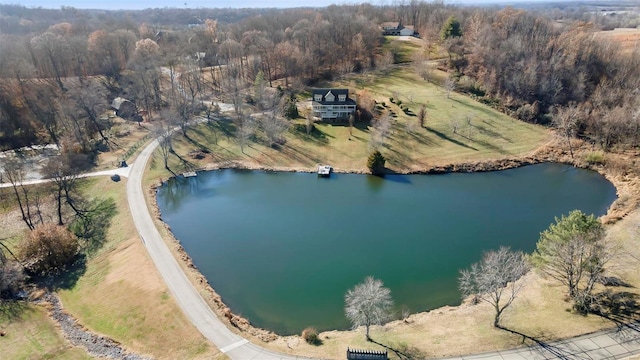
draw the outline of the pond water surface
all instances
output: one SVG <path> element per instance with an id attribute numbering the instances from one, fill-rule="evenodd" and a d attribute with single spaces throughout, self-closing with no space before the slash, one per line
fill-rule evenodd
<path id="1" fill-rule="evenodd" d="M 233 312 L 248 318 L 254 326 L 265 328 L 283 335 L 297 333 L 309 325 L 321 330 L 343 329 L 349 326 L 343 311 L 345 292 L 371 274 L 390 288 L 398 310 L 405 307 L 414 312 L 461 303 L 456 281 L 460 270 L 481 259 L 482 253 L 503 245 L 527 252 L 533 250 L 540 234 L 556 217 L 575 209 L 602 216 L 616 197 L 614 186 L 598 173 L 559 164 L 541 164 L 497 172 L 432 175 L 393 175 L 382 178 L 365 175 L 333 174 L 328 179 L 317 178 L 316 174 L 233 170 L 202 172 L 195 178 L 170 180 L 158 190 L 158 202 L 162 215 L 195 264 Z"/>

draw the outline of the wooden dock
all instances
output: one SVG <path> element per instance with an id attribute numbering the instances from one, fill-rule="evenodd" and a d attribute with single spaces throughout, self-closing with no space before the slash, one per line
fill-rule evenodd
<path id="1" fill-rule="evenodd" d="M 187 178 L 192 177 L 196 177 L 197 175 L 198 174 L 194 171 L 190 171 L 192 172 L 186 172 L 182 174 L 183 176 L 183 177 Z"/>
<path id="2" fill-rule="evenodd" d="M 327 165 L 319 165 L 318 168 L 318 176 L 321 177 L 329 177 L 332 170 L 331 166 Z"/>

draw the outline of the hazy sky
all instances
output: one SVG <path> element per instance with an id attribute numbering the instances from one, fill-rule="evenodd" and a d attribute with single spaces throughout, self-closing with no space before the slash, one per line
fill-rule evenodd
<path id="1" fill-rule="evenodd" d="M 137 9 L 169 7 L 176 8 L 197 8 L 201 7 L 214 8 L 244 8 L 258 7 L 263 8 L 276 7 L 281 8 L 307 6 L 312 6 L 323 7 L 334 3 L 338 4 L 347 3 L 358 3 L 363 1 L 345 0 L 316 0 L 312 1 L 306 0 L 132 0 L 111 0 L 107 1 L 83 0 L 18 0 L 14 1 L 2 0 L 3 3 L 16 3 L 30 7 L 35 7 L 58 8 L 62 5 L 80 8 L 117 9 Z"/>
<path id="2" fill-rule="evenodd" d="M 397 3 L 397 1 L 391 0 L 372 0 L 368 1 L 348 0 L 109 0 L 105 1 L 85 0 L 0 0 L 0 3 L 9 4 L 18 4 L 30 7 L 59 8 L 64 5 L 82 9 L 90 8 L 95 9 L 134 9 L 157 8 L 169 7 L 174 8 L 199 8 L 203 7 L 210 8 L 240 8 L 247 7 L 271 8 L 275 7 L 280 8 L 307 6 L 322 7 L 334 4 L 350 4 L 368 2 L 374 4 L 388 4 Z M 508 2 L 521 2 L 527 0 L 450 0 L 445 2 L 454 4 L 471 3 L 476 4 L 485 3 Z M 532 0 L 535 1 L 552 1 L 550 0 Z"/>

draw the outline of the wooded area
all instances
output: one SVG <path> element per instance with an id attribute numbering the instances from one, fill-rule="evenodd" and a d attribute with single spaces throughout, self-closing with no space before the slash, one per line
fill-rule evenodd
<path id="1" fill-rule="evenodd" d="M 117 11 L 62 9 L 30 9 L 14 5 L 0 5 L 0 75 L 4 80 L 0 85 L 0 147 L 4 150 L 35 144 L 56 143 L 65 151 L 89 153 L 109 144 L 111 120 L 104 114 L 115 97 L 129 99 L 149 119 L 167 107 L 184 120 L 201 111 L 200 102 L 206 94 L 236 104 L 255 101 L 256 80 L 268 87 L 281 86 L 293 95 L 321 81 L 336 79 L 346 74 L 384 68 L 400 57 L 398 48 L 386 46 L 379 27 L 383 21 L 395 21 L 414 26 L 424 41 L 424 47 L 413 60 L 417 70 L 424 72 L 429 60 L 438 60 L 450 73 L 447 89 L 457 89 L 524 121 L 555 125 L 570 137 L 577 136 L 589 139 L 606 150 L 619 145 L 635 147 L 640 144 L 640 56 L 637 51 L 621 51 L 616 43 L 594 36 L 599 30 L 622 26 L 638 26 L 638 16 L 631 11 L 606 16 L 569 7 L 552 9 L 536 8 L 530 10 L 460 7 L 412 1 L 391 6 L 355 5 L 332 6 L 319 9 L 152 9 L 148 11 Z M 456 20 L 457 31 L 442 38 L 443 27 L 452 19 Z"/>

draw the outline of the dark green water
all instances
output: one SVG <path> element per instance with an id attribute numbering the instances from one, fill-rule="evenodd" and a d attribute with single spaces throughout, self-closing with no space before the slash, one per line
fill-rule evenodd
<path id="1" fill-rule="evenodd" d="M 527 252 L 532 251 L 540 233 L 557 217 L 574 209 L 602 215 L 616 197 L 613 185 L 597 173 L 558 164 L 541 164 L 501 172 L 438 175 L 396 175 L 380 178 L 363 175 L 334 174 L 328 179 L 319 179 L 315 174 L 225 170 L 199 173 L 198 177 L 171 181 L 158 190 L 158 200 L 163 220 L 168 223 L 196 265 L 233 311 L 248 318 L 252 324 L 284 334 L 298 333 L 308 325 L 321 330 L 349 327 L 343 312 L 345 292 L 369 275 L 381 279 L 390 290 L 398 308 L 407 307 L 414 313 L 460 302 L 457 281 L 458 271 L 479 260 L 483 252 L 504 245 Z"/>

